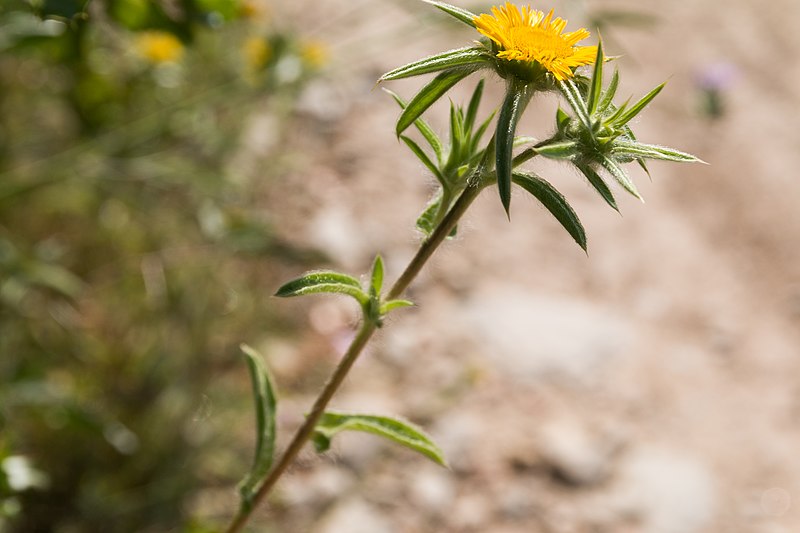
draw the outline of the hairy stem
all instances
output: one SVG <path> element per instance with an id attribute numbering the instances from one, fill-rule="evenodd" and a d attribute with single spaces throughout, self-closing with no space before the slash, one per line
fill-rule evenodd
<path id="1" fill-rule="evenodd" d="M 455 202 L 450 210 L 431 234 L 429 238 L 425 240 L 410 263 L 386 295 L 384 299 L 389 300 L 399 298 L 416 276 L 438 247 L 448 236 L 482 189 L 479 185 L 468 185 Z"/>
<path id="2" fill-rule="evenodd" d="M 249 519 L 253 511 L 266 497 L 312 435 L 313 431 L 331 399 L 346 377 L 353 365 L 376 330 L 377 326 L 373 321 L 364 320 L 347 351 L 324 386 L 304 422 L 297 430 L 289 445 L 274 465 L 254 496 L 250 507 L 242 507 L 227 529 L 227 533 L 237 533 L 242 529 Z M 448 212 L 431 234 L 422 244 L 412 260 L 384 298 L 390 300 L 398 298 L 416 277 L 438 247 L 443 242 L 478 195 L 482 187 L 476 184 L 466 187 Z"/>

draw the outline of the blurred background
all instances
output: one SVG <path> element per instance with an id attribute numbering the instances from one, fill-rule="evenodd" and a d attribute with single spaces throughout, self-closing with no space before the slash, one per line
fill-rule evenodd
<path id="1" fill-rule="evenodd" d="M 466 27 L 417 0 L 172 0 L 7 0 L 0 5 L 0 532 L 216 531 L 238 506 L 235 487 L 249 467 L 254 441 L 252 400 L 239 342 L 261 349 L 280 389 L 279 443 L 286 442 L 349 340 L 358 310 L 335 296 L 276 302 L 270 296 L 279 284 L 311 268 L 333 268 L 359 275 L 382 252 L 390 279 L 397 276 L 420 242 L 412 224 L 432 192 L 434 180 L 393 136 L 397 105 L 374 85 L 381 73 L 419 57 L 468 44 L 477 37 Z M 564 192 L 588 229 L 588 258 L 533 199 L 515 194 L 510 223 L 493 193 L 485 194 L 410 291 L 418 307 L 396 313 L 351 374 L 334 407 L 402 415 L 426 428 L 447 453 L 451 471 L 369 435 L 344 434 L 323 457 L 308 450 L 253 521 L 252 531 L 335 533 L 485 532 L 500 533 L 790 533 L 800 530 L 800 265 L 800 129 L 798 4 L 703 0 L 668 6 L 652 0 L 561 1 L 554 6 L 573 28 L 599 29 L 623 76 L 618 97 L 640 96 L 665 79 L 668 86 L 633 126 L 641 140 L 694 152 L 709 165 L 650 164 L 653 179 L 631 169 L 647 204 L 618 195 L 622 216 L 609 209 L 576 173 L 556 165 L 536 163 L 535 168 Z M 557 99 L 550 95 L 532 103 L 518 133 L 543 137 L 553 130 Z M 503 95 L 502 81 L 489 76 L 482 114 L 490 113 Z M 445 101 L 431 109 L 429 120 L 442 133 L 448 125 Z M 414 79 L 390 84 L 406 99 L 427 80 Z M 474 75 L 449 95 L 456 102 L 466 99 L 478 78 Z M 455 4 L 482 13 L 490 4 L 469 1 Z"/>

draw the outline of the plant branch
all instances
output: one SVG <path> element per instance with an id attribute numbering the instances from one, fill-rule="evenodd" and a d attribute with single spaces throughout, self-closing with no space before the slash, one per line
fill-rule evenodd
<path id="1" fill-rule="evenodd" d="M 337 391 L 377 328 L 376 322 L 364 320 L 349 348 L 324 386 L 304 422 L 297 430 L 288 446 L 254 495 L 250 506 L 242 507 L 227 529 L 227 533 L 238 533 L 248 521 L 253 511 L 266 497 L 312 435 L 315 427 L 331 399 Z M 477 184 L 470 184 L 463 191 L 446 215 L 420 247 L 414 257 L 385 297 L 387 301 L 400 296 L 419 273 L 438 247 L 443 242 L 478 195 L 483 188 Z"/>
<path id="2" fill-rule="evenodd" d="M 483 188 L 478 185 L 468 185 L 456 200 L 452 207 L 431 234 L 429 238 L 425 240 L 410 263 L 389 291 L 385 297 L 386 300 L 392 300 L 401 296 L 436 250 L 451 232 L 466 211 Z"/>

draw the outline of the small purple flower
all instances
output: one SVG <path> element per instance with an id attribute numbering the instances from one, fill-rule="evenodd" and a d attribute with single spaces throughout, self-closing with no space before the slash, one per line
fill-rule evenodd
<path id="1" fill-rule="evenodd" d="M 708 65 L 698 71 L 695 77 L 695 82 L 701 90 L 710 91 L 722 91 L 730 88 L 738 78 L 739 72 L 738 68 L 733 63 L 727 62 L 716 62 Z"/>

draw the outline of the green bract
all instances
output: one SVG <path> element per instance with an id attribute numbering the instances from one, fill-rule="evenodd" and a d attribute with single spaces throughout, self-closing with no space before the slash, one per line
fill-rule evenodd
<path id="1" fill-rule="evenodd" d="M 657 159 L 678 162 L 702 162 L 694 156 L 671 148 L 639 142 L 628 124 L 663 90 L 664 84 L 657 86 L 633 105 L 625 103 L 618 107 L 612 103 L 619 83 L 619 74 L 616 69 L 608 86 L 602 90 L 603 64 L 603 51 L 601 42 L 598 46 L 598 53 L 591 79 L 559 81 L 559 88 L 575 115 L 571 116 L 559 109 L 556 119 L 557 132 L 547 143 L 536 148 L 535 153 L 550 158 L 567 160 L 575 165 L 610 206 L 617 209 L 613 195 L 597 171 L 602 168 L 627 191 L 636 197 L 642 199 L 634 184 L 621 165 L 635 161 L 647 172 L 646 159 Z"/>

